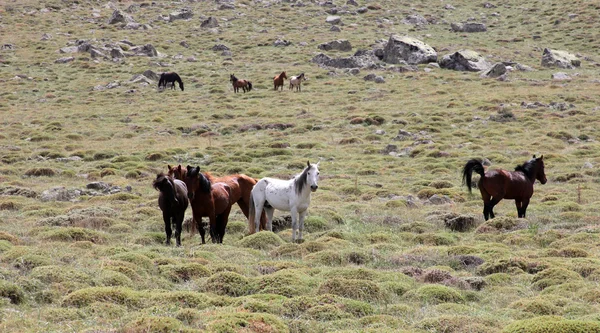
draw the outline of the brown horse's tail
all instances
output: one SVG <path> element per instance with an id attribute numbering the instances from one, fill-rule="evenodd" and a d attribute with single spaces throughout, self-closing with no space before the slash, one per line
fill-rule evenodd
<path id="1" fill-rule="evenodd" d="M 483 179 L 485 172 L 484 167 L 480 159 L 472 159 L 467 162 L 463 168 L 462 177 L 463 181 L 463 185 L 466 185 L 470 193 L 472 189 L 472 172 L 474 171 L 480 175 Z"/>

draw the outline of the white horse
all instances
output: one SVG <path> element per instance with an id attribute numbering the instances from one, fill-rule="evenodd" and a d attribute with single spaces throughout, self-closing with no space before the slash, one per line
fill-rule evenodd
<path id="1" fill-rule="evenodd" d="M 304 226 L 304 222 L 310 202 L 311 196 L 311 192 L 315 192 L 318 188 L 319 171 L 318 164 L 311 164 L 307 161 L 307 167 L 299 174 L 289 180 L 283 180 L 265 177 L 258 181 L 254 186 L 251 192 L 249 206 L 249 228 L 255 227 L 257 233 L 259 230 L 259 220 L 264 209 L 267 219 L 267 230 L 272 231 L 272 223 L 274 210 L 290 211 L 292 219 L 292 241 L 301 240 Z M 296 230 L 300 234 L 296 237 Z"/>
<path id="2" fill-rule="evenodd" d="M 293 76 L 290 78 L 290 82 L 289 89 L 292 90 L 295 86 L 297 91 L 301 91 L 301 82 L 307 80 L 304 73 L 301 73 L 301 74 L 297 76 Z"/>

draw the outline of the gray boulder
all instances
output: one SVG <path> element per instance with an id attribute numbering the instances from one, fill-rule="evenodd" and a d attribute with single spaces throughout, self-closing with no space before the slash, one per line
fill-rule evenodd
<path id="1" fill-rule="evenodd" d="M 41 202 L 58 201 L 73 201 L 77 199 L 81 195 L 81 191 L 76 189 L 70 189 L 68 190 L 64 187 L 55 187 L 48 190 L 43 191 L 40 197 Z"/>
<path id="2" fill-rule="evenodd" d="M 219 26 L 218 20 L 215 18 L 211 16 L 202 22 L 201 25 L 202 28 L 215 28 Z"/>
<path id="3" fill-rule="evenodd" d="M 90 54 L 91 58 L 95 59 L 98 58 L 109 58 L 106 55 L 99 50 L 95 48 L 93 48 L 90 50 Z"/>
<path id="4" fill-rule="evenodd" d="M 216 51 L 222 51 L 229 50 L 229 49 L 226 45 L 220 44 L 215 44 L 211 49 L 211 50 Z"/>
<path id="5" fill-rule="evenodd" d="M 486 70 L 491 67 L 491 64 L 484 59 L 480 54 L 474 51 L 470 50 L 461 50 L 451 54 L 446 55 L 438 62 L 441 68 L 456 70 L 461 71 L 479 71 Z"/>
<path id="6" fill-rule="evenodd" d="M 451 26 L 452 30 L 456 32 L 465 32 L 469 33 L 478 32 L 483 32 L 487 31 L 487 29 L 486 25 L 482 23 L 468 22 L 466 23 L 452 23 Z"/>
<path id="7" fill-rule="evenodd" d="M 119 48 L 113 48 L 110 53 L 110 57 L 114 59 L 114 58 L 121 59 L 119 58 L 124 58 L 125 56 L 124 52 Z"/>
<path id="8" fill-rule="evenodd" d="M 130 51 L 134 53 L 135 55 L 144 56 L 154 57 L 158 56 L 158 53 L 156 49 L 150 44 L 145 44 L 147 45 L 140 46 L 136 46 L 131 48 Z"/>
<path id="9" fill-rule="evenodd" d="M 358 51 L 354 56 L 341 58 L 332 58 L 322 53 L 315 56 L 311 61 L 325 67 L 342 68 L 377 68 L 376 62 L 377 58 L 370 52 L 364 52 Z"/>
<path id="10" fill-rule="evenodd" d="M 387 63 L 398 64 L 405 60 L 409 64 L 419 64 L 433 62 L 437 62 L 437 52 L 430 46 L 417 39 L 406 36 L 399 37 L 401 36 L 392 35 L 383 50 L 383 61 Z"/>
<path id="11" fill-rule="evenodd" d="M 553 80 L 561 80 L 559 81 L 566 80 L 571 80 L 571 78 L 567 73 L 561 72 L 557 72 L 559 73 L 555 73 L 551 76 Z"/>
<path id="12" fill-rule="evenodd" d="M 328 16 L 326 19 L 326 23 L 333 24 L 339 24 L 341 22 L 341 18 L 338 16 Z"/>
<path id="13" fill-rule="evenodd" d="M 336 32 L 341 32 L 341 30 L 338 26 L 334 25 L 332 25 L 330 29 L 329 30 L 329 31 Z"/>
<path id="14" fill-rule="evenodd" d="M 42 42 L 43 41 L 49 40 L 53 38 L 51 34 L 47 33 L 44 33 L 41 38 Z"/>
<path id="15" fill-rule="evenodd" d="M 73 57 L 62 57 L 64 58 L 60 58 L 56 60 L 55 59 L 55 63 L 59 63 L 62 64 L 74 61 L 76 59 Z"/>
<path id="16" fill-rule="evenodd" d="M 151 70 L 147 70 L 143 72 L 142 75 L 149 79 L 156 81 L 158 81 L 160 77 L 159 76 L 159 75 Z"/>
<path id="17" fill-rule="evenodd" d="M 411 14 L 413 15 L 408 15 L 403 21 L 402 19 L 402 23 L 410 25 L 421 26 L 427 25 L 428 21 L 422 16 L 418 14 Z"/>
<path id="18" fill-rule="evenodd" d="M 499 77 L 507 72 L 507 70 L 506 66 L 502 63 L 496 63 L 491 67 L 483 73 L 482 72 L 481 77 L 488 78 L 494 78 Z"/>
<path id="19" fill-rule="evenodd" d="M 78 46 L 67 46 L 69 47 L 64 47 L 60 49 L 59 50 L 60 53 L 74 53 L 78 52 L 79 49 Z"/>
<path id="20" fill-rule="evenodd" d="M 290 45 L 293 44 L 289 41 L 281 39 L 277 39 L 273 44 L 273 46 L 278 47 L 283 46 L 281 47 L 285 47 Z"/>
<path id="21" fill-rule="evenodd" d="M 573 69 L 581 65 L 581 61 L 574 55 L 566 51 L 554 50 L 545 48 L 543 52 L 542 58 L 541 65 L 545 67 L 555 67 L 567 69 Z"/>
<path id="22" fill-rule="evenodd" d="M 108 22 L 108 24 L 126 23 L 130 23 L 134 22 L 134 19 L 128 14 L 118 9 L 116 9 L 111 16 L 111 17 Z"/>
<path id="23" fill-rule="evenodd" d="M 176 20 L 188 19 L 192 18 L 194 14 L 191 10 L 192 9 L 184 8 L 177 11 L 169 13 L 169 21 L 172 22 Z"/>
<path id="24" fill-rule="evenodd" d="M 327 43 L 323 43 L 318 46 L 319 49 L 327 51 L 333 50 L 344 51 L 349 51 L 353 48 L 348 40 L 336 40 Z"/>

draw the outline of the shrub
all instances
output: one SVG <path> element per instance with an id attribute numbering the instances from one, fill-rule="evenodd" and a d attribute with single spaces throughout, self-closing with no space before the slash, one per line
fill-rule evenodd
<path id="1" fill-rule="evenodd" d="M 471 215 L 459 215 L 448 219 L 444 218 L 444 223 L 445 227 L 450 229 L 452 231 L 464 232 L 468 231 L 472 229 L 477 225 L 477 221 L 475 217 Z"/>
<path id="2" fill-rule="evenodd" d="M 153 263 L 151 259 L 144 255 L 138 253 L 130 252 L 123 253 L 117 254 L 111 257 L 111 259 L 124 261 L 132 263 L 141 268 L 145 269 L 149 269 L 153 267 Z"/>
<path id="3" fill-rule="evenodd" d="M 19 304 L 23 302 L 25 297 L 22 288 L 17 285 L 13 283 L 4 280 L 0 280 L 0 297 L 2 297 L 10 299 L 10 302 L 14 304 Z"/>
<path id="4" fill-rule="evenodd" d="M 452 182 L 444 180 L 437 180 L 439 181 L 434 181 L 429 184 L 429 186 L 437 189 L 450 188 L 454 187 L 454 185 Z"/>
<path id="5" fill-rule="evenodd" d="M 318 289 L 318 293 L 323 294 L 331 294 L 353 299 L 364 301 L 373 302 L 383 301 L 387 296 L 376 283 L 366 280 L 350 279 L 336 278 L 332 278 L 323 282 Z"/>
<path id="6" fill-rule="evenodd" d="M 596 321 L 569 320 L 555 316 L 542 316 L 530 319 L 517 321 L 504 328 L 503 333 L 600 333 L 600 323 Z"/>
<path id="7" fill-rule="evenodd" d="M 161 333 L 178 332 L 183 327 L 182 323 L 178 320 L 174 318 L 167 317 L 149 316 L 144 315 L 126 324 L 122 331 L 132 333 L 141 333 L 154 332 Z"/>
<path id="8" fill-rule="evenodd" d="M 482 265 L 478 267 L 478 273 L 482 275 L 487 275 L 497 273 L 504 273 L 508 272 L 512 268 L 516 268 L 520 269 L 524 271 L 527 270 L 527 263 L 521 258 L 511 258 L 509 259 L 500 259 L 495 261 L 482 263 Z"/>
<path id="9" fill-rule="evenodd" d="M 205 283 L 204 288 L 205 291 L 212 292 L 219 295 L 224 295 L 236 297 L 250 294 L 252 291 L 252 287 L 249 279 L 242 275 L 232 272 L 219 272 L 209 277 Z"/>
<path id="10" fill-rule="evenodd" d="M 250 235 L 243 238 L 239 243 L 240 246 L 245 247 L 262 250 L 268 250 L 281 245 L 285 243 L 279 236 L 272 232 L 268 231 L 261 231 L 261 232 Z"/>
<path id="11" fill-rule="evenodd" d="M 307 218 L 306 216 L 304 227 L 306 231 L 311 233 L 315 232 L 324 231 L 330 229 L 330 228 L 325 218 L 318 216 L 308 216 Z"/>
<path id="12" fill-rule="evenodd" d="M 569 282 L 577 281 L 582 279 L 578 273 L 562 268 L 548 268 L 538 273 L 534 276 L 532 280 L 533 286 L 537 289 L 542 290 L 549 286 L 561 284 Z"/>
<path id="13" fill-rule="evenodd" d="M 426 285 L 421 287 L 416 290 L 407 292 L 405 295 L 409 298 L 413 298 L 422 301 L 422 302 L 435 304 L 451 302 L 452 303 L 460 303 L 464 302 L 463 296 L 457 291 L 451 288 L 445 286 L 439 285 Z"/>
<path id="14" fill-rule="evenodd" d="M 63 304 L 69 306 L 82 307 L 87 306 L 94 302 L 105 302 L 128 306 L 135 307 L 140 305 L 140 297 L 136 292 L 130 289 L 119 287 L 91 287 L 74 291 L 66 296 L 63 300 Z"/>
<path id="15" fill-rule="evenodd" d="M 181 264 L 163 265 L 159 266 L 159 272 L 164 276 L 168 277 L 171 281 L 176 282 L 188 281 L 195 278 L 204 277 L 210 276 L 211 273 L 209 269 L 204 266 L 204 265 L 196 263 L 184 263 L 186 264 Z"/>
<path id="16" fill-rule="evenodd" d="M 289 299 L 283 302 L 283 316 L 291 318 L 298 318 L 304 316 L 307 311 L 312 308 L 320 305 L 329 304 L 334 305 L 340 309 L 356 317 L 361 317 L 373 314 L 374 310 L 370 304 L 363 302 L 344 298 L 329 294 L 317 296 L 301 296 Z"/>
<path id="17" fill-rule="evenodd" d="M 422 278 L 424 282 L 429 283 L 438 283 L 452 278 L 452 275 L 448 272 L 444 270 L 436 269 L 428 269 L 423 273 Z"/>

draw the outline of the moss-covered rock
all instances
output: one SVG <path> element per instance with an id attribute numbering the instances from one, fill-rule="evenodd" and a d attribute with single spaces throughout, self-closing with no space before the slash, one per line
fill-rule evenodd
<path id="1" fill-rule="evenodd" d="M 268 231 L 262 231 L 245 237 L 238 242 L 241 247 L 245 247 L 262 250 L 269 250 L 284 244 L 284 241 L 276 234 L 272 232 Z"/>
<path id="2" fill-rule="evenodd" d="M 504 328 L 503 333 L 600 333 L 600 323 L 596 321 L 567 320 L 561 317 L 551 316 L 543 316 L 525 320 L 517 321 Z"/>
<path id="3" fill-rule="evenodd" d="M 247 295 L 253 292 L 253 287 L 250 280 L 245 276 L 232 272 L 219 272 L 209 277 L 206 281 L 203 288 L 205 291 L 212 292 L 219 295 L 225 295 L 234 297 Z"/>

